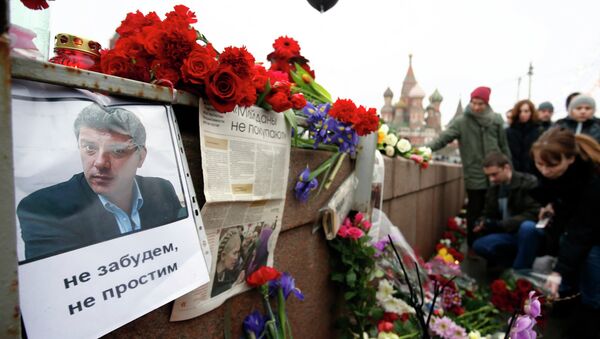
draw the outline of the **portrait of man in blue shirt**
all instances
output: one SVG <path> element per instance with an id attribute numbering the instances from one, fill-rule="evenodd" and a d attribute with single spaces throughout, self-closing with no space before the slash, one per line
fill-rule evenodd
<path id="1" fill-rule="evenodd" d="M 81 110 L 73 125 L 83 170 L 67 181 L 35 191 L 24 198 L 16 209 L 25 246 L 26 261 L 30 261 L 72 250 L 118 237 L 122 235 L 167 224 L 188 216 L 186 210 L 181 204 L 171 183 L 163 178 L 136 176 L 138 169 L 142 167 L 146 158 L 146 131 L 138 116 L 122 107 L 105 107 L 94 103 Z"/>

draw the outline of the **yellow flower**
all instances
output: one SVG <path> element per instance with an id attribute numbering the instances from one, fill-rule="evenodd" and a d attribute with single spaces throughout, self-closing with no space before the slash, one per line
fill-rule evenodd
<path id="1" fill-rule="evenodd" d="M 480 332 L 476 331 L 471 331 L 468 335 L 468 339 L 482 339 Z"/>
<path id="2" fill-rule="evenodd" d="M 387 133 L 381 130 L 379 130 L 378 133 L 378 144 L 383 144 L 384 141 L 387 134 Z"/>

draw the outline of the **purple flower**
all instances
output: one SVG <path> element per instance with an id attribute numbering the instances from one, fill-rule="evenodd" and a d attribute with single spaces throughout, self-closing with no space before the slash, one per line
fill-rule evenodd
<path id="1" fill-rule="evenodd" d="M 294 188 L 295 196 L 298 200 L 302 202 L 306 202 L 311 191 L 318 187 L 318 182 L 316 178 L 310 179 L 310 170 L 307 166 L 303 172 L 299 175 L 298 180 Z"/>
<path id="2" fill-rule="evenodd" d="M 334 134 L 332 138 L 334 144 L 338 145 L 340 152 L 345 153 L 349 153 L 353 156 L 356 152 L 356 147 L 358 143 L 358 135 L 353 129 L 350 124 L 340 123 L 342 122 L 337 122 L 337 124 L 333 130 Z"/>
<path id="3" fill-rule="evenodd" d="M 526 300 L 523 308 L 525 313 L 525 315 L 529 315 L 530 317 L 534 318 L 538 317 L 541 313 L 541 305 L 539 301 L 537 296 L 535 296 L 535 291 L 530 291 L 528 300 Z"/>
<path id="4" fill-rule="evenodd" d="M 260 337 L 264 330 L 265 324 L 267 319 L 261 315 L 258 311 L 255 310 L 245 318 L 243 322 L 243 326 L 244 332 L 249 334 L 252 333 L 254 334 L 256 338 Z"/>
<path id="5" fill-rule="evenodd" d="M 536 323 L 535 319 L 527 315 L 520 315 L 516 320 L 513 326 L 510 331 L 510 339 L 536 339 L 537 333 L 532 329 Z"/>
<path id="6" fill-rule="evenodd" d="M 373 244 L 373 246 L 376 250 L 375 255 L 373 256 L 377 257 L 381 256 L 385 250 L 385 249 L 389 243 L 389 239 L 387 237 L 380 240 Z"/>
<path id="7" fill-rule="evenodd" d="M 356 151 L 356 147 L 358 143 L 358 136 L 349 123 L 343 123 L 329 116 L 328 113 L 331 105 L 328 103 L 315 106 L 308 102 L 303 111 L 307 117 L 307 122 L 310 135 L 314 141 L 314 148 L 316 149 L 320 143 L 331 145 L 337 145 L 341 153 L 349 153 L 354 155 Z"/>
<path id="8" fill-rule="evenodd" d="M 280 286 L 283 290 L 283 293 L 286 300 L 289 296 L 293 292 L 297 299 L 304 301 L 304 296 L 300 289 L 295 286 L 295 279 L 288 272 L 284 272 L 280 278 L 275 281 L 269 281 L 269 294 L 274 295 L 277 291 Z"/>

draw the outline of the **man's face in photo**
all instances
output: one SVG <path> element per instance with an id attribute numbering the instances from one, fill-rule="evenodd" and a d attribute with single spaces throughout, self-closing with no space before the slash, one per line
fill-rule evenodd
<path id="1" fill-rule="evenodd" d="M 146 151 L 145 147 L 135 145 L 132 140 L 131 136 L 112 131 L 95 129 L 87 127 L 81 127 L 78 140 L 84 175 L 89 185 L 95 193 L 103 195 L 107 197 L 115 197 L 121 194 L 131 192 L 132 185 L 137 169 L 141 167 L 144 161 L 146 155 Z"/>

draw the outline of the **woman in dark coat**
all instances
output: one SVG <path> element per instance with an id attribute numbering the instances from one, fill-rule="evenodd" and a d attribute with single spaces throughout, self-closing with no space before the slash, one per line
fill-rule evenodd
<path id="1" fill-rule="evenodd" d="M 540 185 L 534 195 L 545 206 L 539 214 L 549 213 L 553 215 L 552 224 L 547 230 L 548 237 L 558 255 L 558 260 L 548 280 L 547 286 L 553 295 L 563 297 L 581 294 L 581 306 L 573 312 L 574 324 L 569 330 L 568 338 L 600 338 L 600 177 L 598 173 L 600 162 L 600 145 L 592 138 L 586 135 L 575 135 L 572 131 L 562 128 L 552 128 L 540 136 L 532 147 L 532 153 L 540 180 Z"/>
<path id="2" fill-rule="evenodd" d="M 533 103 L 529 100 L 521 100 L 515 104 L 512 110 L 510 125 L 506 130 L 507 138 L 512 158 L 514 170 L 521 172 L 533 173 L 533 163 L 531 159 L 530 152 L 531 146 L 537 139 L 541 133 L 542 129 L 537 120 L 537 112 Z"/>

